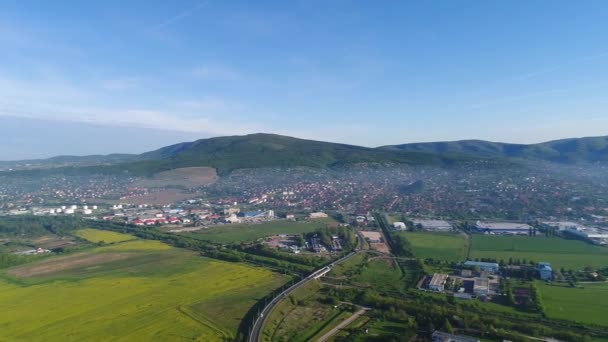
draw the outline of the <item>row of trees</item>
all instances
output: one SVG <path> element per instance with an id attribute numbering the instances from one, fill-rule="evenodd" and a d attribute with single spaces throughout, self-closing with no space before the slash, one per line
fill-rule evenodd
<path id="1" fill-rule="evenodd" d="M 33 238 L 52 233 L 61 236 L 67 235 L 72 231 L 83 227 L 81 220 L 70 217 L 58 217 L 36 216 L 5 216 L 0 218 L 0 237 L 17 238 Z"/>
<path id="2" fill-rule="evenodd" d="M 6 253 L 0 253 L 0 269 L 7 268 L 13 266 L 15 266 L 33 261 L 40 258 L 40 256 L 34 255 L 18 255 Z"/>
<path id="3" fill-rule="evenodd" d="M 575 341 L 589 341 L 591 333 L 601 336 L 608 336 L 608 331 L 602 328 L 591 329 L 571 323 L 552 321 L 540 318 L 535 323 L 530 317 L 521 314 L 492 311 L 484 308 L 475 303 L 462 304 L 450 301 L 444 297 L 430 296 L 424 293 L 412 292 L 405 298 L 393 298 L 380 295 L 373 290 L 351 289 L 330 289 L 332 295 L 343 300 L 350 301 L 373 308 L 377 311 L 382 313 L 388 318 L 408 323 L 411 327 L 420 333 L 429 336 L 435 329 L 450 330 L 454 331 L 458 330 L 469 331 L 479 336 L 490 339 L 508 339 L 514 341 L 524 341 L 528 339 L 524 336 L 550 336 L 560 340 Z"/>

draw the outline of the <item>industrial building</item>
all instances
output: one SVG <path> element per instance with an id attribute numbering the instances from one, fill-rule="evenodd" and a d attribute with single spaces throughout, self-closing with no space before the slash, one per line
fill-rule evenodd
<path id="1" fill-rule="evenodd" d="M 498 263 L 485 262 L 471 261 L 466 261 L 463 266 L 473 267 L 477 267 L 481 271 L 483 271 L 493 273 L 497 273 L 499 269 L 499 267 Z"/>
<path id="2" fill-rule="evenodd" d="M 559 231 L 563 231 L 569 229 L 576 229 L 580 227 L 581 227 L 581 225 L 577 223 L 573 222 L 563 221 L 554 222 L 550 221 L 552 222 L 541 222 L 545 225 L 552 228 L 556 228 Z"/>
<path id="3" fill-rule="evenodd" d="M 539 273 L 539 276 L 541 280 L 551 280 L 552 278 L 552 269 L 550 263 L 543 262 L 539 262 L 537 265 L 537 269 Z"/>
<path id="4" fill-rule="evenodd" d="M 266 211 L 253 211 L 241 213 L 239 213 L 239 216 L 246 218 L 258 218 L 267 217 L 271 218 L 275 216 L 274 212 L 273 210 L 270 210 Z"/>
<path id="5" fill-rule="evenodd" d="M 524 223 L 496 222 L 487 222 L 477 221 L 475 226 L 475 230 L 481 233 L 496 234 L 522 235 L 528 235 L 530 231 L 533 227 L 529 225 Z"/>
<path id="6" fill-rule="evenodd" d="M 446 274 L 435 273 L 429 283 L 429 289 L 433 291 L 439 292 L 443 292 L 444 291 L 444 287 L 448 277 L 448 275 Z"/>
<path id="7" fill-rule="evenodd" d="M 488 278 L 481 278 L 477 278 L 469 279 L 465 279 L 461 282 L 464 289 L 464 293 L 473 294 L 477 296 L 488 296 L 490 293 L 490 286 Z"/>
<path id="8" fill-rule="evenodd" d="M 580 226 L 576 227 L 572 227 L 568 229 L 564 230 L 564 232 L 589 240 L 594 243 L 600 245 L 604 245 L 608 244 L 608 231 L 607 229 L 588 227 L 583 227 Z"/>
<path id="9" fill-rule="evenodd" d="M 414 219 L 412 222 L 416 228 L 429 231 L 453 231 L 453 226 L 449 222 L 442 220 L 427 220 Z"/>
<path id="10" fill-rule="evenodd" d="M 393 228 L 396 230 L 407 230 L 407 227 L 405 223 L 403 222 L 394 222 L 393 224 Z"/>
<path id="11" fill-rule="evenodd" d="M 485 296 L 489 295 L 490 290 L 489 285 L 489 280 L 486 278 L 475 278 L 474 282 L 473 293 L 478 296 Z"/>
<path id="12" fill-rule="evenodd" d="M 323 218 L 327 218 L 328 216 L 329 215 L 323 212 L 312 212 L 314 213 L 310 213 L 309 217 L 311 218 L 309 219 Z"/>

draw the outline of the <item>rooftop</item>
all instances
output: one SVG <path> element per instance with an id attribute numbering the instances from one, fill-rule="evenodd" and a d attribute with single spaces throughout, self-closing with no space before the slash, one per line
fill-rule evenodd
<path id="1" fill-rule="evenodd" d="M 475 224 L 478 229 L 499 230 L 528 230 L 533 227 L 529 225 L 524 223 L 501 222 L 483 222 L 479 221 Z"/>
<path id="2" fill-rule="evenodd" d="M 467 261 L 463 264 L 469 266 L 478 266 L 489 267 L 493 267 L 497 268 L 499 267 L 498 263 L 485 262 L 473 261 Z"/>
<path id="3" fill-rule="evenodd" d="M 411 221 L 416 225 L 420 225 L 425 228 L 452 228 L 452 226 L 449 222 L 442 220 L 425 220 L 415 219 Z"/>
<path id="4" fill-rule="evenodd" d="M 446 274 L 435 273 L 432 278 L 429 284 L 431 286 L 439 286 L 445 284 L 446 281 L 448 277 L 448 275 Z"/>

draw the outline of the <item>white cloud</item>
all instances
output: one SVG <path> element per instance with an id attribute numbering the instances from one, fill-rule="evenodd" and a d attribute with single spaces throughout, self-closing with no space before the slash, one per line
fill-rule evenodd
<path id="1" fill-rule="evenodd" d="M 180 110 L 190 111 L 195 113 L 200 112 L 211 111 L 217 113 L 217 114 L 233 112 L 241 112 L 246 110 L 246 106 L 236 102 L 232 101 L 227 101 L 223 99 L 218 97 L 207 96 L 202 98 L 194 100 L 190 99 L 177 101 L 173 104 Z"/>
<path id="2" fill-rule="evenodd" d="M 203 65 L 195 68 L 191 70 L 189 74 L 194 78 L 198 80 L 207 81 L 231 81 L 239 79 L 241 77 L 240 73 L 236 70 L 225 66 L 213 65 Z"/>
<path id="3" fill-rule="evenodd" d="M 0 74 L 0 116 L 7 116 L 112 126 L 149 128 L 188 132 L 197 132 L 216 135 L 250 133 L 263 128 L 258 124 L 252 124 L 242 119 L 242 112 L 246 107 L 241 104 L 217 97 L 205 96 L 198 98 L 189 98 L 178 101 L 172 100 L 173 96 L 168 96 L 168 105 L 151 107 L 148 103 L 140 103 L 136 100 L 124 103 L 95 91 L 99 86 L 114 90 L 120 90 L 132 86 L 135 81 L 128 79 L 105 80 L 99 81 L 90 87 L 55 78 L 51 79 L 42 78 L 29 80 L 12 78 Z"/>
<path id="4" fill-rule="evenodd" d="M 130 90 L 136 88 L 140 83 L 139 79 L 133 78 L 118 78 L 114 79 L 106 79 L 100 81 L 100 87 L 105 90 L 110 91 L 121 91 Z"/>

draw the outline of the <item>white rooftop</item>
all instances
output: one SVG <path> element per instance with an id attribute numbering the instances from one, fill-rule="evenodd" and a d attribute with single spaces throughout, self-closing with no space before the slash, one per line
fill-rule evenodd
<path id="1" fill-rule="evenodd" d="M 412 222 L 416 225 L 420 225 L 424 228 L 430 229 L 437 228 L 452 228 L 452 226 L 449 222 L 442 220 L 431 220 L 417 219 L 413 219 Z"/>
<path id="2" fill-rule="evenodd" d="M 484 222 L 478 221 L 475 226 L 479 229 L 498 230 L 528 230 L 532 227 L 530 225 L 523 223 L 499 222 Z"/>

